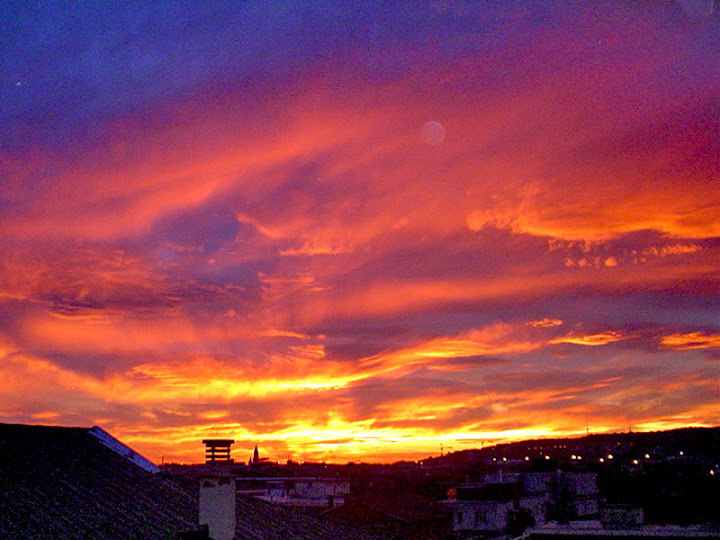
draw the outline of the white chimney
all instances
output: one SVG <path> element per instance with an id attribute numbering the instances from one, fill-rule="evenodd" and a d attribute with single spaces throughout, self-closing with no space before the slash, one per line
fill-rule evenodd
<path id="1" fill-rule="evenodd" d="M 201 480 L 199 495 L 199 525 L 207 524 L 209 528 L 209 536 L 214 540 L 232 540 L 235 536 L 236 518 L 235 514 L 236 498 L 236 489 L 234 479 L 227 477 L 207 478 Z"/>

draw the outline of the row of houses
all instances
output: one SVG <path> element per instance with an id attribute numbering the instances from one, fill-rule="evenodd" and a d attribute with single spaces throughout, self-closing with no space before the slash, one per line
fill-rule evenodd
<path id="1" fill-rule="evenodd" d="M 350 480 L 342 478 L 308 477 L 260 477 L 236 477 L 237 494 L 241 496 L 252 496 L 271 503 L 302 507 L 332 507 L 343 504 L 350 491 Z"/>
<path id="2" fill-rule="evenodd" d="M 541 526 L 550 521 L 590 520 L 598 518 L 598 494 L 595 473 L 554 472 L 499 473 L 486 475 L 481 482 L 465 484 L 448 490 L 448 496 L 444 504 L 451 510 L 453 517 L 453 530 L 491 534 L 507 531 L 521 533 L 529 526 Z"/>
<path id="3" fill-rule="evenodd" d="M 448 540 L 522 537 L 527 540 L 657 538 L 720 539 L 720 530 L 643 527 L 642 509 L 627 507 L 608 507 L 600 504 L 594 473 L 573 472 L 501 472 L 485 475 L 479 482 L 461 484 L 450 489 L 444 501 L 433 500 L 405 491 L 382 489 L 352 494 L 349 481 L 341 478 L 306 477 L 235 477 L 230 461 L 211 464 L 188 475 L 166 473 L 100 428 L 72 428 L 0 424 L 0 538 L 114 539 L 251 540 L 308 540 L 314 538 L 360 540 Z M 317 507 L 314 512 L 300 511 L 294 506 Z"/>

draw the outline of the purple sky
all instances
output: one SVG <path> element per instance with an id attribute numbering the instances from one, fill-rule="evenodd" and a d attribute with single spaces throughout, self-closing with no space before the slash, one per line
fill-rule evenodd
<path id="1" fill-rule="evenodd" d="M 0 421 L 101 426 L 154 459 L 201 461 L 203 436 L 233 437 L 249 453 L 257 441 L 271 458 L 387 461 L 436 454 L 441 442 L 458 450 L 497 440 L 631 429 L 646 430 L 720 423 L 720 336 L 718 310 L 720 231 L 720 19 L 707 2 L 378 2 L 308 3 L 80 2 L 14 2 L 0 12 Z"/>

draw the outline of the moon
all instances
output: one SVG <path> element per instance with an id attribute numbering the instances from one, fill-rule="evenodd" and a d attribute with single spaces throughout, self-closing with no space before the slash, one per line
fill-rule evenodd
<path id="1" fill-rule="evenodd" d="M 432 146 L 436 146 L 442 143 L 445 138 L 445 129 L 438 121 L 428 121 L 421 127 L 421 137 L 425 143 Z"/>

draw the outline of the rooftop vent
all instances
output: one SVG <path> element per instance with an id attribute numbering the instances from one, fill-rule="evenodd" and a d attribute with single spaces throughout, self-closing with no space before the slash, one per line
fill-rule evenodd
<path id="1" fill-rule="evenodd" d="M 202 441 L 206 448 L 206 463 L 225 462 L 232 462 L 230 455 L 230 447 L 235 441 L 231 439 L 206 439 Z"/>

